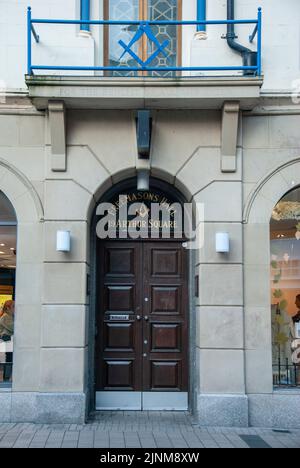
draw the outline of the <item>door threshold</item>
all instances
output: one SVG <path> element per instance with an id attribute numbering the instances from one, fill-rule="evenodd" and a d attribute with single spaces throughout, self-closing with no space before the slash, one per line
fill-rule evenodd
<path id="1" fill-rule="evenodd" d="M 96 392 L 96 411 L 188 411 L 188 392 L 113 392 L 109 391 L 107 392 Z"/>

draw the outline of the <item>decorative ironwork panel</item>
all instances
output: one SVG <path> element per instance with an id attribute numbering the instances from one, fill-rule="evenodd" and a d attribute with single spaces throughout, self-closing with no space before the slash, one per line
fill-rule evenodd
<path id="1" fill-rule="evenodd" d="M 124 48 L 120 45 L 120 41 L 126 44 L 131 42 L 136 33 L 138 26 L 111 25 L 109 28 L 109 61 L 108 65 L 116 67 L 136 67 L 137 65 L 136 61 L 128 53 L 124 54 Z M 109 19 L 115 21 L 134 21 L 139 20 L 139 0 L 109 0 Z M 119 70 L 120 72 L 116 71 L 112 72 L 114 76 L 136 76 L 137 72 L 128 71 L 128 72 Z M 135 54 L 139 55 L 139 43 L 136 42 L 131 49 Z"/>

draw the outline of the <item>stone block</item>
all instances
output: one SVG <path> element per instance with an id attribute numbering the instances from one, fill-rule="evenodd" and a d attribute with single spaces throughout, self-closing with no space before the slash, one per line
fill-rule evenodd
<path id="1" fill-rule="evenodd" d="M 80 221 L 86 221 L 88 212 L 92 197 L 92 194 L 76 183 L 71 180 L 47 180 L 45 183 L 45 220 Z"/>
<path id="2" fill-rule="evenodd" d="M 264 394 L 270 394 L 273 390 L 272 365 L 272 357 L 271 346 L 269 349 L 261 350 L 246 350 L 246 390 L 247 394 L 253 394 L 257 393 Z"/>
<path id="3" fill-rule="evenodd" d="M 135 160 L 137 151 L 136 134 L 136 127 L 135 123 L 134 112 L 121 110 L 110 110 L 102 111 L 90 110 L 87 112 L 84 110 L 68 111 L 67 126 L 67 145 L 88 145 L 110 174 L 114 174 L 126 169 L 135 167 Z"/>
<path id="4" fill-rule="evenodd" d="M 0 146 L 17 146 L 19 143 L 19 117 L 15 115 L 0 115 Z"/>
<path id="5" fill-rule="evenodd" d="M 20 138 L 20 146 L 28 146 L 32 147 L 37 146 L 43 146 L 45 142 L 45 117 L 38 115 L 30 116 L 20 116 L 20 126 L 19 130 Z"/>
<path id="6" fill-rule="evenodd" d="M 244 148 L 268 148 L 270 145 L 269 119 L 270 117 L 264 116 L 251 116 L 243 118 L 243 144 Z"/>
<path id="7" fill-rule="evenodd" d="M 38 391 L 39 386 L 40 374 L 40 347 L 22 347 L 18 346 L 17 336 L 16 338 L 14 353 L 13 378 L 13 392 L 31 392 Z"/>
<path id="8" fill-rule="evenodd" d="M 18 305 L 23 305 L 27 306 L 32 305 L 39 305 L 41 302 L 42 280 L 42 265 L 33 263 L 19 263 L 18 258 L 17 259 L 16 282 L 16 301 Z"/>
<path id="9" fill-rule="evenodd" d="M 221 114 L 217 111 L 207 111 L 202 112 L 196 111 L 171 111 L 157 111 L 154 123 L 152 142 L 152 150 L 151 155 L 152 165 L 155 169 L 159 169 L 171 174 L 177 174 L 180 170 L 199 147 L 213 147 L 220 146 L 221 142 Z M 197 174 L 199 175 L 202 166 L 198 166 Z M 184 133 L 185 137 L 181 138 Z M 210 149 L 207 153 L 210 154 Z"/>
<path id="10" fill-rule="evenodd" d="M 53 306 L 43 306 L 42 313 L 42 334 L 41 341 L 42 347 L 59 347 L 64 348 L 69 347 L 74 348 L 87 346 L 85 329 L 86 325 L 86 306 L 70 305 L 55 305 Z"/>
<path id="11" fill-rule="evenodd" d="M 227 427 L 239 427 L 243 428 L 248 427 L 248 401 L 247 396 L 243 395 L 198 395 L 198 405 L 197 414 L 200 426 L 204 427 L 208 426 Z"/>
<path id="12" fill-rule="evenodd" d="M 0 395 L 0 423 L 9 423 L 11 420 L 11 406 L 12 394 L 10 390 L 8 391 L 3 391 L 1 388 Z"/>
<path id="13" fill-rule="evenodd" d="M 207 306 L 243 306 L 243 278 L 242 265 L 220 264 L 208 264 L 206 265 L 200 265 L 199 270 L 200 298 L 200 304 Z"/>
<path id="14" fill-rule="evenodd" d="M 249 395 L 249 405 L 250 425 L 257 427 L 266 427 L 282 429 L 300 429 L 300 394 L 299 390 L 291 390 L 293 389 L 285 391 L 277 391 L 269 395 L 260 395 L 262 394 Z"/>
<path id="15" fill-rule="evenodd" d="M 204 206 L 204 215 L 205 222 L 218 222 L 223 223 L 230 222 L 234 222 L 238 223 L 242 221 L 242 183 L 230 181 L 225 182 L 221 181 L 215 181 L 194 196 L 194 201 L 197 203 L 202 203 Z"/>
<path id="16" fill-rule="evenodd" d="M 244 352 L 241 350 L 221 350 L 207 349 L 200 351 L 200 392 L 207 394 L 245 394 L 244 360 Z"/>
<path id="17" fill-rule="evenodd" d="M 245 345 L 246 349 L 251 350 L 258 350 L 265 351 L 271 349 L 272 340 L 271 335 L 271 307 L 257 307 L 245 306 Z"/>
<path id="18" fill-rule="evenodd" d="M 265 267 L 266 265 L 270 264 L 270 223 L 262 224 L 244 224 L 244 260 L 246 265 L 251 265 L 256 266 L 260 265 Z"/>
<path id="19" fill-rule="evenodd" d="M 246 265 L 244 269 L 245 293 L 245 306 L 251 308 L 262 308 L 266 311 L 270 310 L 270 265 Z"/>
<path id="20" fill-rule="evenodd" d="M 11 421 L 17 423 L 36 423 L 38 414 L 37 401 L 37 394 L 33 392 L 12 392 L 12 404 Z"/>
<path id="21" fill-rule="evenodd" d="M 49 393 L 61 392 L 83 392 L 84 388 L 84 374 L 85 356 L 86 348 L 42 348 L 41 353 L 41 368 L 40 391 Z"/>
<path id="22" fill-rule="evenodd" d="M 235 349 L 239 349 L 243 348 L 244 344 L 243 315 L 243 309 L 239 307 L 200 307 L 199 312 L 199 342 L 196 344 L 201 348 L 206 348 Z"/>
<path id="23" fill-rule="evenodd" d="M 40 347 L 41 331 L 40 325 L 41 323 L 41 305 L 28 305 L 16 303 L 15 326 L 15 336 L 17 341 L 17 345 L 22 348 Z"/>
<path id="24" fill-rule="evenodd" d="M 86 292 L 87 276 L 87 267 L 85 263 L 46 263 L 44 266 L 44 302 L 47 304 L 85 304 L 87 291 Z"/>
<path id="25" fill-rule="evenodd" d="M 83 393 L 41 393 L 37 395 L 37 406 L 38 410 L 37 423 L 50 424 L 52 423 L 57 424 L 84 424 L 85 420 L 86 404 L 86 395 Z"/>
<path id="26" fill-rule="evenodd" d="M 19 223 L 17 228 L 18 238 L 18 242 L 17 261 L 22 264 L 26 263 L 31 265 L 34 259 L 35 262 L 43 262 L 43 248 L 44 228 L 44 224 L 35 222 L 36 223 Z"/>

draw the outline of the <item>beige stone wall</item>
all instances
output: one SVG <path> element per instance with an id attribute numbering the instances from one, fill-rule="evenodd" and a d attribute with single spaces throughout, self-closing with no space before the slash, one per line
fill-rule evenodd
<path id="1" fill-rule="evenodd" d="M 299 132 L 300 114 L 290 115 L 286 111 L 279 115 L 251 115 L 243 119 L 244 189 L 244 259 L 245 303 L 246 389 L 248 394 L 272 394 L 272 359 L 271 336 L 270 298 L 270 259 L 269 224 L 273 208 L 283 195 L 300 183 L 300 139 Z"/>
<path id="2" fill-rule="evenodd" d="M 299 115 L 244 115 L 241 121 L 237 154 L 238 170 L 233 173 L 222 173 L 220 169 L 221 151 L 221 111 L 157 111 L 154 115 L 151 158 L 151 174 L 167 181 L 183 192 L 187 199 L 205 204 L 205 247 L 196 254 L 195 274 L 199 274 L 199 297 L 195 301 L 197 376 L 197 391 L 203 394 L 237 395 L 272 392 L 271 345 L 271 325 L 269 301 L 269 221 L 273 207 L 281 196 L 299 182 L 300 154 Z M 13 390 L 20 392 L 84 392 L 87 387 L 87 350 L 93 344 L 87 339 L 89 299 L 86 294 L 87 276 L 90 270 L 90 220 L 97 200 L 112 184 L 136 174 L 137 154 L 134 113 L 130 111 L 98 111 L 68 110 L 67 115 L 67 172 L 51 171 L 51 150 L 48 117 L 30 108 L 27 112 L 15 111 L 9 115 L 0 115 L 0 188 L 10 199 L 16 210 L 18 219 L 18 243 L 16 345 Z M 68 254 L 57 253 L 55 247 L 56 231 L 60 229 L 69 229 L 72 234 L 72 252 Z M 228 256 L 215 253 L 215 234 L 219 231 L 228 231 L 231 239 L 231 252 Z"/>

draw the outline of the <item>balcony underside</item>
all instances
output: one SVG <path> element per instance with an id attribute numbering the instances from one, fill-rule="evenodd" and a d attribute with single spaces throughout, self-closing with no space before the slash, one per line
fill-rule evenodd
<path id="1" fill-rule="evenodd" d="M 37 109 L 42 110 L 47 109 L 49 101 L 59 100 L 64 101 L 67 108 L 102 109 L 183 109 L 221 109 L 225 101 L 240 101 L 240 109 L 251 110 L 258 104 L 263 78 L 251 77 L 212 77 L 164 78 L 110 78 L 95 76 L 96 77 L 48 76 L 43 75 L 35 76 L 26 75 L 26 83 L 29 89 L 29 96 Z"/>

